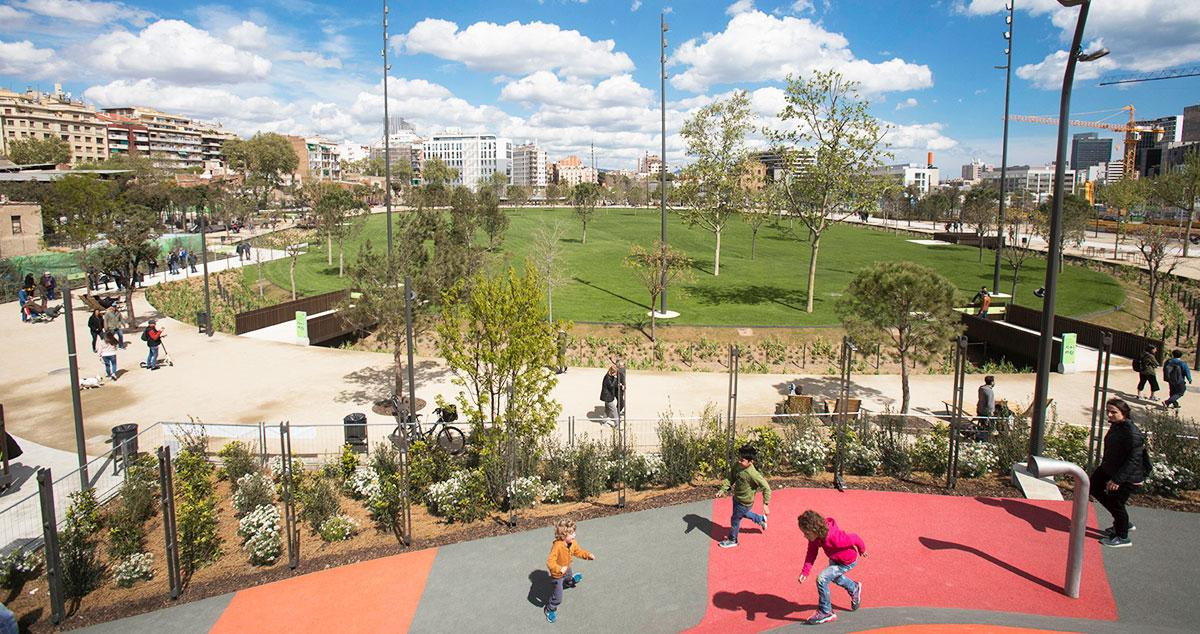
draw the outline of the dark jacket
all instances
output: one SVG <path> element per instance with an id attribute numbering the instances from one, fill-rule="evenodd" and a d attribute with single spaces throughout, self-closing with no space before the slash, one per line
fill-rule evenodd
<path id="1" fill-rule="evenodd" d="M 90 331 L 94 333 L 99 333 L 104 331 L 103 317 L 94 314 L 89 317 L 87 324 Z"/>
<path id="2" fill-rule="evenodd" d="M 1101 463 L 1097 471 L 1105 479 L 1119 483 L 1141 483 L 1147 476 L 1143 468 L 1143 454 L 1145 450 L 1144 435 L 1133 422 L 1128 421 L 1111 425 L 1104 439 L 1104 449 Z"/>
<path id="3" fill-rule="evenodd" d="M 617 376 L 605 373 L 602 383 L 602 387 L 600 395 L 600 399 L 606 403 L 613 401 L 617 398 L 619 379 Z"/>
<path id="4" fill-rule="evenodd" d="M 161 332 L 151 327 L 147 327 L 143 332 L 141 337 L 143 341 L 145 341 L 150 348 L 158 347 L 161 343 Z"/>
<path id="5" fill-rule="evenodd" d="M 1139 374 L 1145 376 L 1154 376 L 1156 370 L 1159 366 L 1159 363 L 1155 355 L 1149 352 L 1144 352 L 1141 357 Z"/>

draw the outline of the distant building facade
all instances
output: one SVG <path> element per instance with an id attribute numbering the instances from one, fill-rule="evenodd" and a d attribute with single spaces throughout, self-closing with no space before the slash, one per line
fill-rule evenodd
<path id="1" fill-rule="evenodd" d="M 458 177 L 453 184 L 466 186 L 473 191 L 478 191 L 480 180 L 491 177 L 496 172 L 502 172 L 511 184 L 511 164 L 513 156 L 513 149 L 510 141 L 492 134 L 481 133 L 477 134 L 450 131 L 433 135 L 424 144 L 424 161 L 436 158 L 458 172 Z"/>
<path id="2" fill-rule="evenodd" d="M 889 176 L 894 179 L 903 187 L 915 186 L 922 196 L 926 195 L 939 186 L 939 168 L 928 165 L 922 165 L 909 163 L 884 166 L 873 171 L 873 174 L 880 176 Z"/>
<path id="3" fill-rule="evenodd" d="M 41 247 L 40 243 L 43 236 L 41 206 L 35 203 L 0 201 L 0 259 L 37 253 Z"/>
<path id="4" fill-rule="evenodd" d="M 1075 134 L 1072 139 L 1070 163 L 1070 168 L 1074 170 L 1085 170 L 1089 167 L 1110 161 L 1112 157 L 1113 138 L 1100 138 L 1098 134 L 1093 132 Z"/>
<path id="5" fill-rule="evenodd" d="M 1044 202 L 1053 192 L 1055 165 L 1033 166 L 1028 165 L 1008 166 L 1005 173 L 1006 187 L 1007 192 L 1023 191 L 1028 193 L 1036 203 Z M 1067 169 L 1064 174 L 1064 187 L 1067 194 L 1076 194 L 1076 171 Z M 999 190 L 1000 176 L 1000 170 L 991 170 L 983 173 L 982 181 Z"/>
<path id="6" fill-rule="evenodd" d="M 534 194 L 542 194 L 547 186 L 546 153 L 533 142 L 516 146 L 512 150 L 512 184 L 531 189 Z"/>
<path id="7" fill-rule="evenodd" d="M 8 145 L 17 140 L 59 138 L 65 142 L 70 152 L 71 165 L 101 161 L 108 157 L 107 132 L 105 123 L 98 118 L 95 110 L 63 93 L 60 85 L 56 84 L 54 93 L 47 94 L 30 90 L 22 94 L 0 89 L 0 154 L 8 155 Z"/>

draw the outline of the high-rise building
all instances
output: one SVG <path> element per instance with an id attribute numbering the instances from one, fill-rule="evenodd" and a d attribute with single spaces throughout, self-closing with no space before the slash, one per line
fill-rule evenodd
<path id="1" fill-rule="evenodd" d="M 1161 135 L 1150 133 L 1141 133 L 1138 138 L 1135 157 L 1135 168 L 1139 175 L 1146 177 L 1154 176 L 1160 173 L 1164 149 L 1171 143 L 1176 143 L 1180 141 L 1183 130 L 1183 115 L 1171 115 L 1151 120 L 1135 121 L 1136 125 L 1160 129 L 1164 131 Z"/>
<path id="2" fill-rule="evenodd" d="M 969 164 L 963 165 L 961 171 L 961 177 L 963 181 L 978 182 L 982 177 L 983 172 L 994 168 L 993 166 L 984 164 L 978 160 L 974 160 Z"/>
<path id="3" fill-rule="evenodd" d="M 340 161 L 337 144 L 327 139 L 320 137 L 302 137 L 288 135 L 287 138 L 298 158 L 297 170 L 293 175 L 293 181 L 301 183 L 309 179 L 322 180 L 341 180 Z"/>
<path id="4" fill-rule="evenodd" d="M 202 168 L 205 160 L 203 144 L 200 132 L 194 128 L 190 119 L 184 116 L 165 113 L 155 109 L 143 107 L 104 108 L 105 113 L 120 115 L 146 126 L 149 139 L 149 155 L 155 164 L 161 167 L 176 169 Z"/>
<path id="5" fill-rule="evenodd" d="M 108 157 L 107 132 L 105 124 L 97 116 L 95 110 L 63 93 L 60 85 L 55 85 L 55 93 L 47 94 L 30 90 L 22 94 L 0 89 L 0 154 L 8 155 L 8 145 L 14 141 L 26 139 L 47 139 L 53 136 L 61 138 L 67 145 L 70 152 L 70 162 L 75 165 L 103 160 Z"/>
<path id="6" fill-rule="evenodd" d="M 477 191 L 481 180 L 489 178 L 496 172 L 501 172 L 511 184 L 511 166 L 513 151 L 510 141 L 492 134 L 478 134 L 449 131 L 433 135 L 424 145 L 424 160 L 436 158 L 458 172 L 458 177 L 453 184 L 464 185 L 473 191 Z"/>
<path id="7" fill-rule="evenodd" d="M 1029 194 L 1037 204 L 1043 202 L 1053 193 L 1053 188 L 1055 168 L 1053 164 L 1041 166 L 1020 165 L 1006 167 L 1006 191 L 1010 193 L 1021 191 Z M 1076 192 L 1076 175 L 1074 170 L 1064 170 L 1064 188 L 1067 193 L 1072 194 Z M 994 169 L 982 173 L 982 181 L 999 190 L 1000 170 Z"/>
<path id="8" fill-rule="evenodd" d="M 1200 142 L 1200 104 L 1185 107 L 1183 111 L 1183 124 L 1180 139 L 1181 142 Z"/>
<path id="9" fill-rule="evenodd" d="M 1072 140 L 1070 166 L 1071 170 L 1085 170 L 1089 167 L 1108 161 L 1112 158 L 1112 150 L 1113 142 L 1112 138 L 1101 139 L 1097 133 L 1089 132 L 1075 134 Z"/>
<path id="10" fill-rule="evenodd" d="M 546 153 L 533 142 L 513 147 L 512 174 L 512 184 L 532 189 L 535 194 L 543 193 L 547 184 Z"/>

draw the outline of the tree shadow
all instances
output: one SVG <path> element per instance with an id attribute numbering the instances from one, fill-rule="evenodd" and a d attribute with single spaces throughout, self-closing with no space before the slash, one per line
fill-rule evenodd
<path id="1" fill-rule="evenodd" d="M 527 597 L 528 602 L 537 607 L 541 608 L 545 607 L 554 588 L 555 582 L 547 570 L 539 568 L 531 572 L 528 577 L 530 582 L 530 588 Z"/>
<path id="2" fill-rule="evenodd" d="M 341 378 L 359 389 L 343 389 L 334 399 L 337 403 L 355 403 L 367 406 L 373 405 L 376 401 L 390 397 L 394 388 L 394 366 L 390 364 L 382 366 L 369 366 L 346 374 Z M 448 373 L 448 369 L 431 360 L 416 361 L 413 376 L 418 385 L 439 381 Z M 428 402 L 433 402 L 432 398 L 426 398 Z"/>
<path id="3" fill-rule="evenodd" d="M 715 523 L 709 518 L 694 514 L 686 514 L 682 519 L 687 525 L 684 531 L 685 535 L 694 531 L 694 530 L 702 532 L 702 534 L 709 537 L 712 541 L 719 542 L 728 534 L 729 528 Z"/>
<path id="4" fill-rule="evenodd" d="M 575 281 L 579 283 L 607 294 L 624 301 L 634 306 L 648 310 L 651 310 L 647 305 L 632 299 L 596 285 L 586 280 L 576 277 L 571 278 Z"/>
<path id="5" fill-rule="evenodd" d="M 974 547 L 927 537 L 918 537 L 921 544 L 931 550 L 957 550 L 972 554 L 1029 581 L 1056 592 L 1063 592 L 1062 586 L 1040 578 L 992 555 L 984 552 Z"/>
<path id="6" fill-rule="evenodd" d="M 764 594 L 747 591 L 734 593 L 722 591 L 714 594 L 712 600 L 713 607 L 728 611 L 740 611 L 745 613 L 747 621 L 755 621 L 760 614 L 768 619 L 799 622 L 807 619 L 803 617 L 795 617 L 791 615 L 802 610 L 816 608 L 813 604 L 802 605 L 774 594 Z"/>
<path id="7" fill-rule="evenodd" d="M 739 304 L 746 305 L 757 305 L 767 303 L 773 303 L 798 312 L 804 312 L 802 305 L 806 299 L 805 291 L 798 289 L 786 289 L 775 285 L 744 284 L 725 287 L 710 287 L 695 285 L 686 287 L 687 291 L 705 305 Z"/>
<path id="8" fill-rule="evenodd" d="M 563 238 L 560 242 L 578 244 L 583 244 L 582 240 L 578 238 Z"/>
<path id="9" fill-rule="evenodd" d="M 1066 533 L 1070 532 L 1070 519 L 1056 511 L 1037 506 L 1018 499 L 1008 499 L 979 497 L 975 499 L 982 504 L 1002 509 L 1014 517 L 1028 523 L 1033 529 L 1043 533 L 1054 531 Z M 1103 536 L 1098 530 L 1088 527 L 1086 531 L 1086 536 L 1097 539 Z"/>
<path id="10" fill-rule="evenodd" d="M 833 376 L 804 376 L 782 382 L 772 385 L 781 396 L 787 396 L 788 384 L 794 384 L 798 387 L 797 394 L 811 395 L 816 399 L 836 400 L 840 392 L 840 380 Z M 886 406 L 898 405 L 897 400 L 885 395 L 879 390 L 853 383 L 853 375 L 850 387 L 851 398 L 861 399 L 864 403 L 868 401 L 881 402 Z"/>

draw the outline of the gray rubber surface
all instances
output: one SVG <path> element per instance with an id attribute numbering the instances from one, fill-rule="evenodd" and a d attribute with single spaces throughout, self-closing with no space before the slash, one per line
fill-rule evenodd
<path id="1" fill-rule="evenodd" d="M 202 634 L 209 631 L 232 600 L 234 593 L 217 596 L 182 604 L 161 610 L 80 629 L 75 631 L 90 634 L 128 634 L 136 632 L 154 632 L 174 634 Z"/>
<path id="2" fill-rule="evenodd" d="M 439 550 L 411 628 L 412 632 L 436 632 L 525 631 L 547 627 L 560 631 L 587 632 L 678 632 L 700 623 L 707 604 L 708 554 L 711 542 L 706 518 L 711 515 L 711 500 L 581 522 L 577 531 L 579 544 L 597 556 L 596 561 L 574 561 L 572 570 L 585 576 L 577 588 L 565 591 L 556 624 L 547 624 L 542 607 L 552 587 L 545 563 L 554 536 L 550 528 L 443 547 Z"/>

